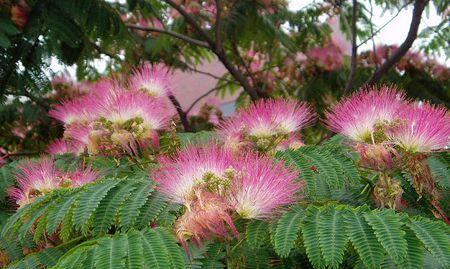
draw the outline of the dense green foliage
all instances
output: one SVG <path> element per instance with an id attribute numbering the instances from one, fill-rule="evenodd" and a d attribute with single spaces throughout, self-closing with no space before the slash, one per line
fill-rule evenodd
<path id="1" fill-rule="evenodd" d="M 115 162 L 106 158 L 90 159 L 97 168 L 104 168 L 104 179 L 79 188 L 56 190 L 21 208 L 2 225 L 2 248 L 13 261 L 8 268 L 39 268 L 45 266 L 57 268 L 222 268 L 226 265 L 230 268 L 293 268 L 301 265 L 322 268 L 354 267 L 363 268 L 447 268 L 450 264 L 450 230 L 442 221 L 432 220 L 432 215 L 427 216 L 411 213 L 421 209 L 411 205 L 407 211 L 400 213 L 390 209 L 374 209 L 365 191 L 367 181 L 371 176 L 356 166 L 357 155 L 342 144 L 342 138 L 336 138 L 322 146 L 310 146 L 280 152 L 276 155 L 301 170 L 300 175 L 308 184 L 304 200 L 271 221 L 246 221 L 236 224 L 241 232 L 240 237 L 226 243 L 205 242 L 205 246 L 190 245 L 190 252 L 185 255 L 180 246 L 176 244 L 170 230 L 176 217 L 180 214 L 180 207 L 170 206 L 153 188 L 154 184 L 144 172 L 152 168 L 145 164 L 126 161 Z M 440 176 L 448 178 L 448 166 L 437 165 L 439 161 L 446 162 L 448 158 L 438 155 L 433 160 L 433 172 Z M 61 156 L 57 162 L 68 170 L 79 160 L 70 156 Z M 13 163 L 2 168 L 3 179 L 9 178 Z M 199 142 L 181 134 L 182 144 Z M 54 246 L 42 248 L 48 242 L 61 241 Z M 36 250 L 27 255 L 21 251 L 28 248 Z"/>

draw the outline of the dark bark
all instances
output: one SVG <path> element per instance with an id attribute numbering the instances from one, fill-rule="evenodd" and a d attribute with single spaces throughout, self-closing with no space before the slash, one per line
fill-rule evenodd
<path id="1" fill-rule="evenodd" d="M 179 102 L 175 97 L 174 95 L 170 94 L 168 97 L 174 106 L 179 116 L 185 132 L 192 132 L 193 130 L 190 124 L 188 119 L 187 114 L 182 108 Z"/>
<path id="2" fill-rule="evenodd" d="M 417 37 L 422 15 L 425 8 L 429 1 L 430 0 L 415 0 L 414 4 L 412 20 L 411 21 L 409 30 L 406 38 L 399 48 L 395 52 L 385 63 L 378 68 L 372 76 L 365 84 L 372 85 L 378 83 L 383 76 L 406 54 L 411 47 L 413 43 Z"/>
<path id="3" fill-rule="evenodd" d="M 211 51 L 215 54 L 225 67 L 239 84 L 243 87 L 244 91 L 248 93 L 253 101 L 257 100 L 259 96 L 256 90 L 250 85 L 248 81 L 245 77 L 231 62 L 223 48 L 222 43 L 220 36 L 220 33 L 216 33 L 217 40 L 214 40 L 197 22 L 197 21 L 178 4 L 171 0 L 164 0 L 182 15 L 188 24 L 190 24 L 197 32 L 208 44 Z M 216 15 L 216 26 L 220 26 L 220 17 Z M 217 5 L 217 14 L 221 14 L 221 7 Z"/>

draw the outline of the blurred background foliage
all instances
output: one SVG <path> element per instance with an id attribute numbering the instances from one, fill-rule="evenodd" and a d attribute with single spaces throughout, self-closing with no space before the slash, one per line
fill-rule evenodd
<path id="1" fill-rule="evenodd" d="M 0 5 L 0 148 L 2 154 L 43 152 L 48 141 L 62 135 L 61 127 L 47 116 L 47 111 L 61 97 L 51 85 L 53 62 L 75 67 L 78 80 L 95 80 L 101 75 L 118 76 L 145 62 L 162 63 L 175 69 L 194 71 L 205 61 L 215 61 L 221 52 L 214 39 L 219 36 L 228 71 L 234 69 L 244 77 L 244 81 L 231 72 L 220 78 L 214 91 L 220 96 L 241 91 L 236 106 L 245 106 L 250 100 L 247 88 L 253 88 L 259 97 L 292 97 L 313 103 L 320 114 L 344 95 L 356 90 L 367 82 L 377 68 L 393 54 L 396 48 L 379 46 L 370 51 L 358 51 L 356 70 L 351 87 L 346 90 L 351 68 L 351 55 L 343 53 L 342 45 L 331 37 L 330 18 L 339 18 L 341 28 L 347 40 L 352 40 L 353 1 L 317 1 L 297 11 L 288 10 L 287 1 L 262 1 L 258 0 L 222 1 L 219 29 L 216 20 L 215 1 L 188 1 L 133 0 L 123 1 L 81 0 L 77 1 L 63 0 L 21 1 L 1 0 Z M 410 51 L 377 82 L 390 83 L 406 90 L 410 97 L 425 99 L 449 106 L 450 98 L 449 69 L 432 59 L 434 55 L 448 56 L 449 23 L 448 0 L 434 0 L 426 4 L 425 10 L 434 8 L 443 21 L 437 26 L 427 28 L 418 34 L 417 42 L 421 48 L 421 53 Z M 358 46 L 370 40 L 380 30 L 371 21 L 371 6 L 376 5 L 393 14 L 407 7 L 411 7 L 418 1 L 377 0 L 358 2 L 355 21 Z M 329 134 L 318 124 L 306 131 L 306 141 L 313 144 L 321 140 Z M 208 118 L 195 116 L 190 120 L 194 130 L 210 129 L 215 125 L 208 123 Z M 194 23 L 174 9 L 173 3 L 187 10 Z M 212 39 L 214 45 L 208 44 L 205 34 Z M 188 42 L 182 37 L 187 37 L 197 42 Z M 99 64 L 106 66 L 105 71 L 98 68 Z M 195 28 L 194 24 L 201 27 L 202 33 Z"/>

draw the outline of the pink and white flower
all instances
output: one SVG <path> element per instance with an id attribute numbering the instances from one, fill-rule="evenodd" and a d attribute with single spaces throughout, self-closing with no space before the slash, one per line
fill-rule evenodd
<path id="1" fill-rule="evenodd" d="M 363 142 L 370 142 L 373 138 L 375 130 L 377 124 L 388 124 L 394 121 L 397 117 L 399 110 L 405 102 L 405 94 L 393 87 L 383 86 L 379 89 L 370 89 L 362 90 L 344 99 L 339 103 L 333 107 L 331 111 L 327 112 L 327 119 L 326 123 L 331 130 L 335 132 L 340 133 L 356 141 Z"/>
<path id="2" fill-rule="evenodd" d="M 94 181 L 98 179 L 100 175 L 97 171 L 93 170 L 90 166 L 86 168 L 82 169 L 75 170 L 77 171 L 66 173 L 68 174 L 65 176 L 69 178 L 71 183 L 71 187 L 78 187 Z"/>
<path id="3" fill-rule="evenodd" d="M 85 169 L 79 169 L 73 172 L 68 173 L 57 170 L 54 160 L 49 158 L 44 158 L 38 161 L 28 161 L 18 166 L 19 172 L 16 176 L 18 186 L 8 189 L 8 195 L 13 200 L 21 207 L 34 201 L 38 197 L 42 196 L 56 189 L 59 189 L 65 187 L 77 187 L 98 179 L 98 173 L 89 167 Z"/>
<path id="4" fill-rule="evenodd" d="M 54 118 L 66 124 L 80 123 L 89 122 L 95 119 L 97 115 L 99 106 L 97 100 L 93 98 L 86 96 L 80 98 L 72 100 L 67 101 L 63 101 L 61 104 L 57 105 L 53 109 L 49 111 L 49 115 Z"/>
<path id="5" fill-rule="evenodd" d="M 113 94 L 100 109 L 99 116 L 115 124 L 123 124 L 131 120 L 136 120 L 141 121 L 142 127 L 152 130 L 159 130 L 168 127 L 172 115 L 167 107 L 164 103 L 150 97 L 144 93 L 127 91 L 123 91 L 116 94 Z"/>
<path id="6" fill-rule="evenodd" d="M 129 80 L 129 86 L 131 90 L 136 91 L 140 91 L 144 92 L 153 97 L 162 97 L 166 96 L 170 90 L 169 83 L 169 76 L 168 69 L 164 67 L 160 66 L 152 66 L 149 64 L 144 64 L 141 68 L 137 69 L 132 75 Z"/>
<path id="7" fill-rule="evenodd" d="M 85 145 L 77 141 L 61 139 L 57 139 L 50 144 L 47 149 L 47 152 L 52 155 L 56 155 L 68 153 L 73 153 L 77 155 L 81 154 L 84 150 L 85 149 Z"/>
<path id="8" fill-rule="evenodd" d="M 237 151 L 245 145 L 244 123 L 242 119 L 239 115 L 236 115 L 219 124 L 219 128 L 217 132 L 220 138 L 224 143 L 225 147 L 232 149 L 233 151 Z"/>
<path id="9" fill-rule="evenodd" d="M 271 144 L 263 147 L 275 147 L 280 143 L 287 139 L 291 135 L 298 132 L 303 128 L 315 120 L 316 116 L 311 107 L 307 104 L 298 102 L 293 100 L 275 99 L 272 100 L 262 100 L 257 102 L 246 109 L 239 111 L 237 115 L 224 122 L 219 128 L 218 132 L 225 144 L 235 148 L 240 145 L 244 145 L 250 142 L 258 144 Z"/>
<path id="10" fill-rule="evenodd" d="M 280 133 L 285 134 L 298 131 L 314 120 L 315 116 L 311 107 L 305 103 L 300 103 L 294 100 L 276 99 L 270 100 L 261 100 L 252 105 L 240 114 L 247 130 L 248 134 L 251 136 L 258 136 L 271 135 Z"/>
<path id="11" fill-rule="evenodd" d="M 198 189 L 195 189 L 195 199 L 191 201 L 186 212 L 178 219 L 175 225 L 175 231 L 178 238 L 185 249 L 189 249 L 187 247 L 186 240 L 192 238 L 199 246 L 203 242 L 201 241 L 217 237 L 227 238 L 229 234 L 228 227 L 237 238 L 238 232 L 230 215 L 231 208 L 227 205 L 225 200 L 221 197 L 215 194 Z"/>
<path id="12" fill-rule="evenodd" d="M 429 152 L 435 150 L 444 149 L 450 145 L 450 116 L 445 107 L 432 105 L 428 103 L 417 102 L 402 106 L 399 113 L 400 123 L 392 128 L 388 130 L 388 136 L 395 144 L 408 151 L 413 152 Z"/>
<path id="13" fill-rule="evenodd" d="M 205 148 L 195 147 L 191 147 L 179 152 L 177 156 L 173 159 L 165 157 L 159 159 L 160 168 L 153 172 L 153 178 L 159 185 L 159 190 L 175 203 L 187 204 L 193 193 L 194 187 L 204 184 L 207 181 L 215 179 L 225 181 L 222 183 L 227 184 L 227 174 L 232 171 L 233 159 L 231 151 L 213 144 Z"/>
<path id="14" fill-rule="evenodd" d="M 295 201 L 295 195 L 304 184 L 297 183 L 298 173 L 288 168 L 281 162 L 276 163 L 271 158 L 259 156 L 255 153 L 250 153 L 237 160 L 237 171 L 239 171 L 238 177 L 233 181 L 233 185 L 228 196 L 228 200 L 233 209 L 243 218 L 252 219 L 264 219 L 272 217 L 275 210 L 282 206 L 288 205 Z"/>
<path id="15" fill-rule="evenodd" d="M 18 188 L 12 188 L 8 190 L 9 195 L 18 205 L 22 206 L 31 202 L 35 199 L 35 197 L 43 195 L 53 190 L 58 188 L 61 180 L 58 172 L 55 167 L 53 160 L 49 159 L 43 159 L 38 162 L 27 161 L 23 164 L 19 165 L 19 172 L 16 177 L 18 185 Z"/>

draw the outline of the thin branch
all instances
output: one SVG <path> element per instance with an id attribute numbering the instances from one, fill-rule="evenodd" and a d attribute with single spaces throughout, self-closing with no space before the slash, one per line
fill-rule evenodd
<path id="1" fill-rule="evenodd" d="M 371 33 L 371 36 L 367 38 L 359 44 L 357 46 L 358 48 L 363 45 L 369 41 L 385 28 L 388 25 L 396 18 L 398 17 L 398 16 L 404 8 L 406 8 L 410 3 L 411 5 L 412 1 L 408 1 L 402 6 L 401 6 L 395 15 L 385 23 L 378 29 L 375 32 Z"/>
<path id="2" fill-rule="evenodd" d="M 180 13 L 185 19 L 187 23 L 189 23 L 205 40 L 209 44 L 209 48 L 213 51 L 225 67 L 236 80 L 240 83 L 243 88 L 250 96 L 253 101 L 257 100 L 259 96 L 256 90 L 252 87 L 244 76 L 231 62 L 224 50 L 217 46 L 217 45 L 207 32 L 197 23 L 197 21 L 178 4 L 171 0 L 165 0 L 166 4 L 167 3 Z"/>
<path id="3" fill-rule="evenodd" d="M 209 44 L 203 41 L 195 39 L 185 35 L 169 30 L 161 29 L 162 28 L 147 27 L 131 24 L 126 24 L 127 27 L 133 29 L 151 32 L 156 32 L 166 34 L 168 35 L 184 41 L 191 44 L 206 48 L 209 48 Z"/>
<path id="4" fill-rule="evenodd" d="M 229 83 L 231 83 L 238 84 L 235 81 L 224 78 L 208 72 L 197 69 L 196 68 L 191 66 L 184 62 L 183 61 L 184 66 L 183 67 L 190 71 L 201 74 L 206 75 L 218 80 L 223 80 Z"/>
<path id="5" fill-rule="evenodd" d="M 215 49 L 219 51 L 222 50 L 223 50 L 221 34 L 221 5 L 220 0 L 216 0 L 215 2 L 216 4 L 216 17 L 215 36 Z"/>
<path id="6" fill-rule="evenodd" d="M 250 70 L 250 68 L 241 55 L 237 47 L 236 43 L 236 33 L 234 33 L 233 37 L 233 41 L 231 45 L 232 49 L 233 54 L 234 52 L 235 57 L 237 57 L 246 71 L 247 75 L 248 76 L 250 77 L 253 83 L 253 85 L 256 85 L 256 81 L 257 82 L 253 74 Z"/>
<path id="7" fill-rule="evenodd" d="M 89 40 L 88 41 L 98 53 L 103 54 L 107 56 L 112 59 L 116 59 L 117 60 L 122 61 L 118 55 L 115 55 L 104 50 L 98 45 L 93 42 Z"/>
<path id="8" fill-rule="evenodd" d="M 370 30 L 371 34 L 372 48 L 374 57 L 375 67 L 377 68 L 379 67 L 378 62 L 378 60 L 376 56 L 376 47 L 374 38 L 373 23 L 373 5 L 372 0 L 369 0 L 370 10 L 370 16 L 369 20 L 370 24 Z"/>
<path id="9" fill-rule="evenodd" d="M 5 94 L 15 96 L 20 96 L 27 97 L 31 101 L 35 103 L 46 111 L 47 111 L 50 109 L 50 105 L 45 101 L 33 95 L 25 90 L 23 90 L 19 92 L 18 93 L 5 90 L 4 93 Z"/>
<path id="10" fill-rule="evenodd" d="M 352 35 L 352 47 L 351 64 L 351 68 L 349 76 L 344 90 L 344 94 L 346 93 L 352 88 L 357 66 L 357 48 L 358 48 L 356 43 L 357 41 L 357 28 L 356 24 L 357 20 L 357 14 L 358 4 L 357 0 L 353 0 L 352 15 L 352 23 L 351 27 Z"/>
<path id="11" fill-rule="evenodd" d="M 194 17 L 193 17 L 185 10 L 178 4 L 171 0 L 165 0 L 166 4 L 167 3 L 180 13 L 185 19 L 205 40 L 211 47 L 214 47 L 214 41 L 209 35 L 197 22 Z"/>
<path id="12" fill-rule="evenodd" d="M 218 90 L 224 86 L 222 85 L 220 86 L 218 86 L 211 89 L 197 98 L 189 107 L 186 111 L 185 113 L 188 114 L 198 102 L 202 99 L 206 97 L 213 92 Z"/>
<path id="13" fill-rule="evenodd" d="M 389 70 L 393 66 L 406 54 L 411 47 L 413 43 L 417 37 L 419 27 L 421 20 L 422 14 L 424 10 L 426 5 L 428 4 L 429 0 L 415 0 L 414 4 L 413 13 L 411 21 L 409 30 L 406 38 L 399 48 L 395 51 L 393 55 L 379 68 L 375 72 L 372 76 L 366 83 L 367 84 L 372 85 L 378 82 Z"/>
<path id="14" fill-rule="evenodd" d="M 187 117 L 187 113 L 184 111 L 183 110 L 179 102 L 173 94 L 170 94 L 168 97 L 174 106 L 179 116 L 184 129 L 187 132 L 191 132 L 193 131 L 191 126 Z"/>

